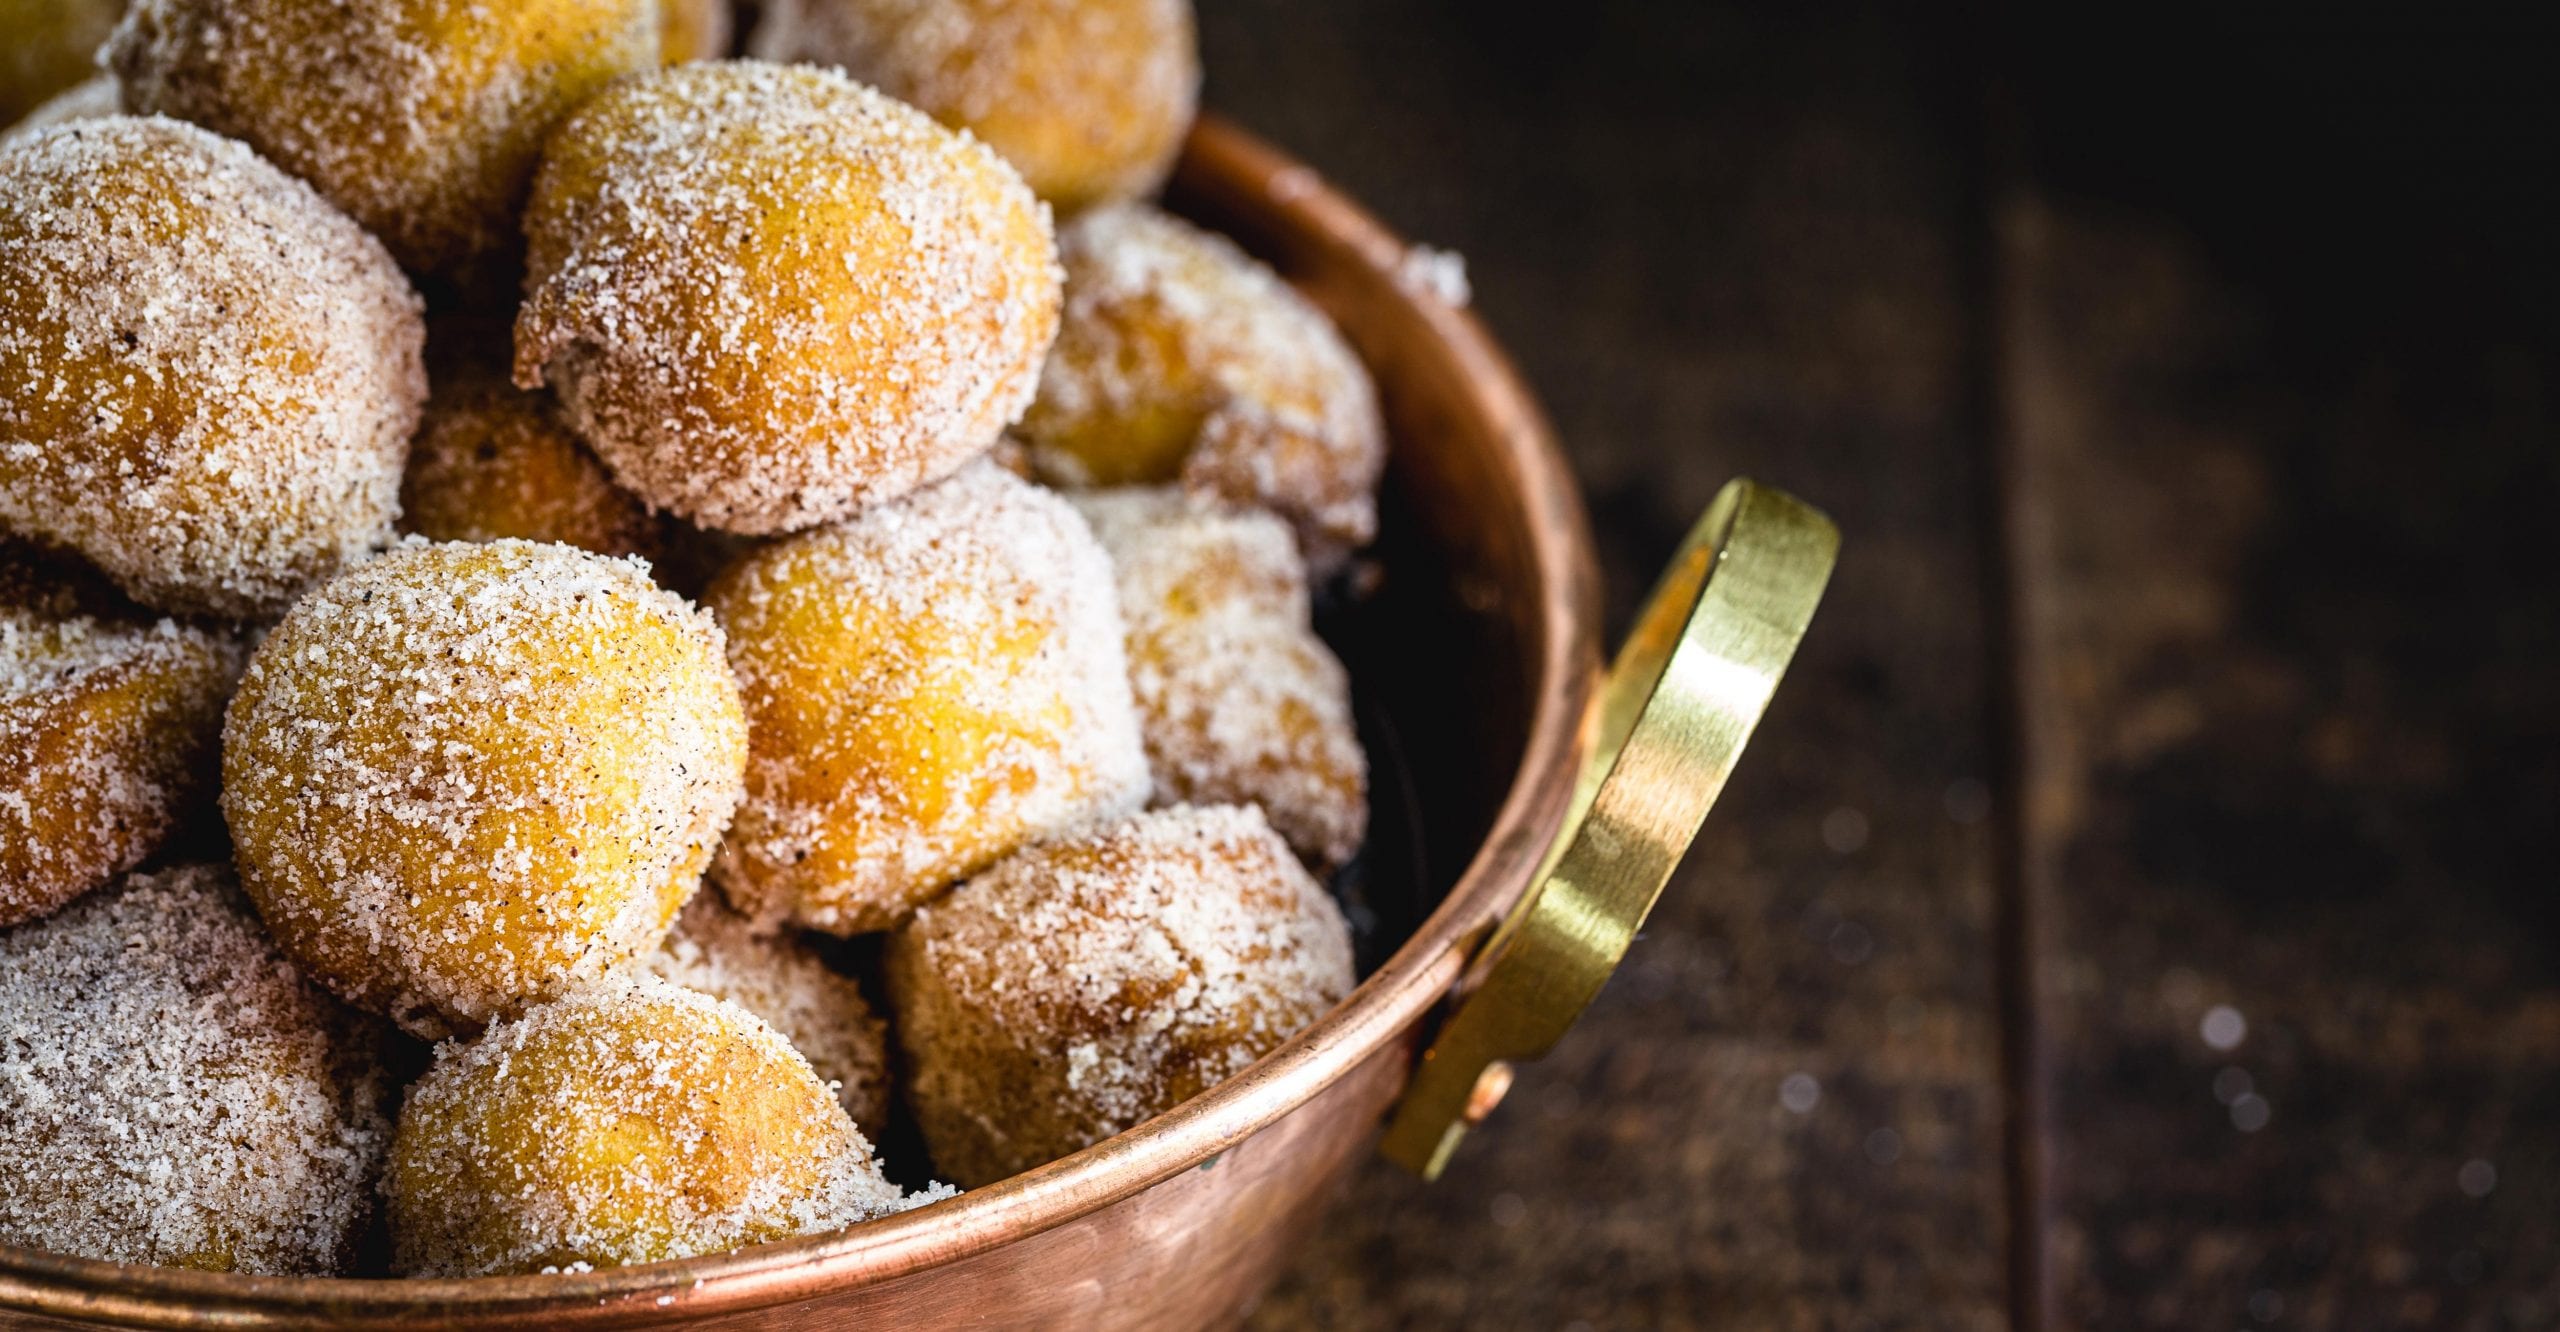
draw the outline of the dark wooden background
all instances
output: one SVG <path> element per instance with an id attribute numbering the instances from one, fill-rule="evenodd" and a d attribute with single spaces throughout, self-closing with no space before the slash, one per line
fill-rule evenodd
<path id="1" fill-rule="evenodd" d="M 2560 1325 L 2560 686 L 2555 331 L 2555 44 L 2547 32 L 2441 8 L 2375 17 L 2304 5 L 2155 6 L 2058 22 L 2043 7 L 1682 3 L 1515 7 L 1456 0 L 1203 0 L 1210 103 L 1310 159 L 1412 237 L 1466 253 L 1479 307 L 1542 392 L 1578 465 L 1609 566 L 1615 623 L 1721 480 L 1749 472 L 1826 506 L 1850 537 L 1829 605 L 1730 794 L 1617 981 L 1433 1188 L 1377 1165 L 1253 1321 L 1256 1327 L 2536 1328 Z"/>

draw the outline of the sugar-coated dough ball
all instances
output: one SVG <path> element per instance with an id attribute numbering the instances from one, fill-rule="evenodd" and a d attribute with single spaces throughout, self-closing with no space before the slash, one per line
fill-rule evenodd
<path id="1" fill-rule="evenodd" d="M 15 551 L 0 550 L 0 753 L 8 759 L 0 771 L 0 927 L 44 915 L 134 866 L 158 847 L 203 795 L 207 807 L 223 709 L 245 654 L 230 635 L 160 619 L 83 609 L 76 594 Z"/>
<path id="2" fill-rule="evenodd" d="M 135 877 L 0 937 L 0 1243 L 101 1260 L 270 1275 L 330 1275 L 347 1269 L 371 1207 L 373 1178 L 389 1138 L 387 1078 L 379 1060 L 388 1029 L 345 1008 L 303 979 L 273 944 L 223 868 L 194 867 Z"/>
<path id="3" fill-rule="evenodd" d="M 0 0 L 0 126 L 16 120 L 53 96 L 94 74 L 96 53 L 116 23 L 123 0 Z"/>
<path id="4" fill-rule="evenodd" d="M 751 553 L 720 577 L 705 598 L 728 631 L 731 656 L 753 725 L 747 799 L 714 869 L 732 904 L 767 928 L 784 921 L 845 935 L 888 928 L 918 904 L 1033 838 L 1117 815 L 1139 805 L 1148 787 L 1108 560 L 1081 519 L 1059 498 L 984 463 L 906 499 Z"/>
<path id="5" fill-rule="evenodd" d="M 1300 294 L 1231 243 L 1148 206 L 1132 204 L 1097 210 L 1074 221 L 1059 237 L 1067 275 L 1065 316 L 1036 401 L 1017 429 L 1043 478 L 1075 488 L 1180 482 L 1191 489 L 1274 510 L 1291 521 L 1314 571 L 1327 574 L 1375 533 L 1375 493 L 1384 464 L 1385 438 L 1376 393 L 1367 371 L 1330 321 Z"/>
<path id="6" fill-rule="evenodd" d="M 756 535 L 795 530 L 897 497 L 981 455 L 1029 401 L 1058 318 L 1059 278 L 1046 211 L 995 154 L 900 103 L 832 72 L 752 62 L 691 63 L 621 84 L 572 117 L 550 142 L 527 215 L 528 295 L 516 328 L 516 382 L 556 387 L 574 425 L 624 484 L 655 505 L 703 525 Z"/>
<path id="7" fill-rule="evenodd" d="M 664 523 L 633 496 L 617 487 L 604 467 L 570 429 L 547 395 L 521 391 L 498 374 L 459 365 L 435 379 L 417 439 L 413 441 L 402 492 L 402 529 L 439 541 L 484 541 L 513 538 L 570 545 L 606 555 L 636 555 L 656 561 L 664 551 Z"/>
<path id="8" fill-rule="evenodd" d="M 937 1170 L 964 1187 L 979 1187 L 1074 1152 L 1155 1117 L 1246 1067 L 1347 996 L 1355 981 L 1348 928 L 1336 905 L 1253 808 L 1178 807 L 1022 851 L 921 912 L 894 937 L 887 957 L 890 994 L 909 1067 L 907 1090 Z"/>
<path id="9" fill-rule="evenodd" d="M 1354 720 L 1347 672 L 1314 630 L 1305 570 L 1287 526 L 1270 513 L 1236 509 L 1170 489 L 1091 492 L 1076 499 L 1117 569 L 1134 693 L 1159 803 L 1257 805 L 1302 858 L 1318 870 L 1339 867 L 1356 853 L 1365 835 L 1367 767 Z"/>
<path id="10" fill-rule="evenodd" d="M 239 144 L 170 120 L 116 116 L 52 127 L 0 146 L 0 530 L 78 551 L 141 601 L 161 609 L 245 617 L 277 614 L 304 588 L 389 539 L 405 448 L 425 394 L 420 301 L 379 244 L 312 192 Z"/>
<path id="11" fill-rule="evenodd" d="M 507 541 L 484 544 L 410 544 L 341 576 L 299 603 L 254 653 L 226 717 L 222 801 L 246 888 L 288 951 L 339 994 L 429 1037 L 464 1031 L 622 967 L 658 944 L 695 887 L 738 798 L 747 737 L 737 691 L 711 617 L 651 583 L 640 565 L 559 546 Z"/>
<path id="12" fill-rule="evenodd" d="M 95 119 L 120 114 L 124 109 L 119 86 L 112 76 L 100 75 L 75 85 L 36 106 L 15 124 L 0 132 L 0 145 L 42 129 L 79 120 Z"/>
<path id="13" fill-rule="evenodd" d="M 650 978 L 607 980 L 494 1025 L 477 1041 L 445 1043 L 403 1107 L 384 1179 L 395 1267 L 406 1275 L 457 1277 L 624 1265 L 734 1250 L 745 1245 L 838 1228 L 901 1208 L 907 1201 L 881 1174 L 870 1145 L 800 1055 L 771 1027 L 733 1004 Z"/>
<path id="14" fill-rule="evenodd" d="M 854 980 L 831 969 L 809 946 L 786 934 L 761 934 L 722 903 L 716 893 L 702 893 L 686 909 L 660 949 L 643 959 L 642 968 L 663 979 L 734 1003 L 772 1026 L 809 1061 L 820 1079 L 835 1084 L 838 1099 L 857 1126 L 876 1134 L 889 1108 L 885 1023 L 873 1013 Z"/>
<path id="15" fill-rule="evenodd" d="M 1043 198 L 1065 210 L 1150 193 L 1163 181 L 1196 111 L 1200 71 L 1191 0 L 781 0 L 768 4 L 753 43 L 754 55 L 835 65 L 949 124 L 968 129 L 1004 155 Z"/>
<path id="16" fill-rule="evenodd" d="M 663 63 L 671 65 L 719 58 L 728 52 L 735 22 L 730 0 L 665 0 L 662 5 L 661 50 Z"/>
<path id="17" fill-rule="evenodd" d="M 495 257 L 514 241 L 514 222 L 546 134 L 564 116 L 618 77 L 659 63 L 659 11 L 651 0 L 136 0 L 106 52 L 132 107 L 190 120 L 244 141 L 305 180 L 377 235 L 414 271 L 466 271 Z"/>

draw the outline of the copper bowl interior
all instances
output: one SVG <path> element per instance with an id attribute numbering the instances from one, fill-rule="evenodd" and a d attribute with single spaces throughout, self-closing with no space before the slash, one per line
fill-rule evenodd
<path id="1" fill-rule="evenodd" d="M 1248 1071 L 1159 1118 L 1069 1158 L 943 1203 L 841 1232 L 715 1256 L 573 1275 L 423 1281 L 252 1277 L 111 1264 L 0 1246 L 0 1323 L 9 1311 L 160 1326 L 629 1324 L 737 1313 L 891 1282 L 910 1289 L 943 1268 L 1087 1216 L 1216 1160 L 1354 1072 L 1393 1066 L 1367 1105 L 1394 1092 L 1423 1022 L 1459 982 L 1473 947 L 1518 898 L 1560 821 L 1584 743 L 1579 724 L 1599 670 L 1596 566 L 1578 494 L 1533 401 L 1476 319 L 1401 281 L 1406 245 L 1305 167 L 1212 118 L 1195 129 L 1167 203 L 1271 263 L 1332 314 L 1376 373 L 1393 435 L 1374 595 L 1331 605 L 1323 627 L 1352 670 L 1375 767 L 1372 845 L 1342 886 L 1363 943 L 1363 985 L 1347 1002 Z M 1329 1129 L 1328 1165 L 1339 1169 L 1375 1136 L 1374 1121 Z M 1231 1285 L 1247 1291 L 1277 1262 L 1277 1255 Z"/>

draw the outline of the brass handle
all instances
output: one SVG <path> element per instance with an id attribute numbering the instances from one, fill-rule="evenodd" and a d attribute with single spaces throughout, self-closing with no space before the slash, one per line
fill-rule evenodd
<path id="1" fill-rule="evenodd" d="M 1380 1145 L 1384 1154 L 1429 1179 L 1438 1177 L 1466 1130 L 1490 1112 L 1510 1083 L 1510 1061 L 1544 1056 L 1589 1005 L 1622 958 L 1732 772 L 1811 620 L 1836 560 L 1839 532 L 1823 514 L 1779 491 L 1740 479 L 1724 487 L 1675 555 L 1604 681 L 1588 724 L 1595 734 L 1564 823 L 1523 899 L 1479 952 L 1468 974 L 1476 979 L 1426 1051 Z"/>

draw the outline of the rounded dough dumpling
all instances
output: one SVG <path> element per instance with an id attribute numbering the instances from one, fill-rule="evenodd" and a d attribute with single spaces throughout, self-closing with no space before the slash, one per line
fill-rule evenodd
<path id="1" fill-rule="evenodd" d="M 1350 861 L 1366 834 L 1367 765 L 1354 722 L 1348 674 L 1314 629 L 1305 569 L 1286 525 L 1269 513 L 1235 509 L 1170 489 L 1091 492 L 1075 501 L 1113 560 L 1125 622 L 1132 683 L 1159 803 L 1257 805 L 1302 859 L 1321 873 Z"/>
<path id="2" fill-rule="evenodd" d="M 785 922 L 845 935 L 889 928 L 915 906 L 1031 839 L 1130 811 L 1142 803 L 1148 785 L 1107 557 L 1065 501 L 984 463 L 902 501 L 750 553 L 715 582 L 705 601 L 723 622 L 753 728 L 747 799 L 714 870 L 731 903 L 764 928 Z"/>
<path id="3" fill-rule="evenodd" d="M 90 605 L 66 580 L 17 550 L 0 549 L 0 750 L 10 761 L 0 773 L 0 928 L 44 915 L 137 864 L 161 845 L 210 791 L 223 709 L 245 654 L 228 634 Z"/>
<path id="4" fill-rule="evenodd" d="M 574 426 L 630 490 L 693 523 L 752 535 L 795 530 L 898 497 L 985 452 L 1028 403 L 1056 325 L 1060 284 L 1046 211 L 995 154 L 900 103 L 831 72 L 749 61 L 690 64 L 624 83 L 583 108 L 551 139 L 528 212 L 528 297 L 517 322 L 515 377 L 522 387 L 554 386 Z"/>
<path id="5" fill-rule="evenodd" d="M 877 1133 L 889 1107 L 885 1023 L 874 1014 L 854 980 L 831 969 L 807 944 L 785 934 L 760 934 L 711 893 L 702 893 L 686 908 L 661 948 L 642 961 L 643 969 L 665 980 L 736 1004 L 774 1027 L 836 1091 L 837 1098 L 858 1127 Z"/>
<path id="6" fill-rule="evenodd" d="M 1086 213 L 1059 238 L 1067 275 L 1065 315 L 1035 403 L 1017 429 L 1043 479 L 1075 488 L 1182 483 L 1187 488 L 1275 511 L 1292 522 L 1312 570 L 1327 575 L 1375 534 L 1375 494 L 1384 463 L 1385 439 L 1375 387 L 1364 367 L 1327 317 L 1272 272 L 1227 241 L 1145 205 L 1127 204 Z"/>
<path id="7" fill-rule="evenodd" d="M 123 0 L 0 0 L 0 127 L 16 121 L 42 103 L 96 73 L 96 53 L 113 28 L 123 8 Z"/>
<path id="8" fill-rule="evenodd" d="M 719 58 L 729 51 L 735 18 L 730 0 L 663 0 L 661 27 L 661 52 L 663 64 L 672 65 Z"/>
<path id="9" fill-rule="evenodd" d="M 663 522 L 631 495 L 615 486 L 603 466 L 569 428 L 548 396 L 519 390 L 497 373 L 466 365 L 444 370 L 431 391 L 418 437 L 413 441 L 402 492 L 402 528 L 439 541 L 485 541 L 512 538 L 569 545 L 601 554 L 659 559 L 665 549 Z"/>
<path id="10" fill-rule="evenodd" d="M 735 1005 L 650 978 L 623 978 L 597 984 L 494 1025 L 479 1040 L 440 1046 L 433 1066 L 409 1091 L 384 1176 L 395 1269 L 406 1275 L 454 1277 L 529 1273 L 581 1264 L 600 1268 L 729 1251 L 746 1245 L 842 1227 L 907 1206 L 907 1199 L 882 1176 L 870 1145 L 800 1055 L 772 1028 Z"/>
<path id="11" fill-rule="evenodd" d="M 768 5 L 751 47 L 759 57 L 834 65 L 954 126 L 966 128 L 1007 158 L 1041 197 L 1066 211 L 1152 192 L 1164 180 L 1196 111 L 1201 71 L 1190 0 L 779 0 Z"/>
<path id="12" fill-rule="evenodd" d="M 512 246 L 517 214 L 546 135 L 561 118 L 623 74 L 659 63 L 659 10 L 651 0 L 136 0 L 106 51 L 132 108 L 180 117 L 239 139 L 307 181 L 375 234 L 413 271 L 471 273 Z"/>
<path id="13" fill-rule="evenodd" d="M 1348 995 L 1354 981 L 1349 930 L 1339 909 L 1251 807 L 1183 807 L 1143 814 L 1116 826 L 1027 848 L 922 911 L 894 936 L 887 955 L 889 994 L 908 1061 L 907 1090 L 937 1170 L 964 1187 L 979 1187 L 1079 1150 L 1161 1114 L 1249 1065 Z"/>
<path id="14" fill-rule="evenodd" d="M 373 1176 L 390 1137 L 381 1054 L 390 1032 L 309 985 L 277 950 L 224 869 L 198 866 L 133 877 L 0 939 L 0 1159 L 0 1243 L 108 1261 L 271 1275 L 333 1275 L 348 1269 L 371 1209 Z"/>
<path id="15" fill-rule="evenodd" d="M 255 651 L 226 717 L 222 801 L 245 886 L 288 951 L 339 994 L 427 1037 L 462 1032 L 620 968 L 657 945 L 694 888 L 738 798 L 746 738 L 736 685 L 722 659 L 722 633 L 706 614 L 652 583 L 637 563 L 513 540 L 484 544 L 410 544 L 338 578 L 301 602 Z"/>
<path id="16" fill-rule="evenodd" d="M 277 614 L 303 589 L 389 540 L 405 449 L 424 396 L 421 303 L 380 245 L 308 189 L 239 144 L 167 119 L 117 116 L 52 127 L 0 146 L 0 530 L 78 551 L 137 599 L 162 610 L 247 617 Z"/>

